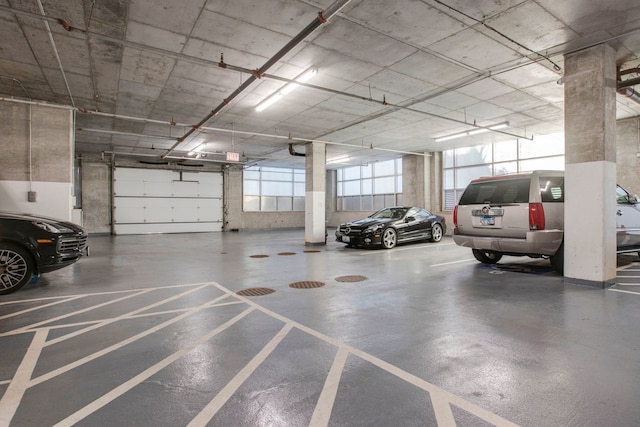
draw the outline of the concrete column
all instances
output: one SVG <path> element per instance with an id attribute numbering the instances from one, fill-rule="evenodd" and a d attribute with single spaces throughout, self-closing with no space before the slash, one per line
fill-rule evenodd
<path id="1" fill-rule="evenodd" d="M 614 284 L 616 273 L 616 196 L 615 192 L 616 186 L 616 66 L 614 49 L 604 44 L 566 55 L 565 60 L 565 204 L 564 268 L 565 283 L 592 286 L 603 288 Z"/>
<path id="2" fill-rule="evenodd" d="M 2 153 L 0 157 L 0 208 L 5 210 L 41 214 L 66 220 L 72 220 L 72 212 L 74 204 L 73 191 L 73 131 L 73 112 L 69 109 L 27 105 L 8 102 L 0 102 L 0 129 Z"/>
<path id="3" fill-rule="evenodd" d="M 426 180 L 425 157 L 417 155 L 404 155 L 402 161 L 402 183 L 403 188 L 402 201 L 404 206 L 416 206 L 425 207 L 425 182 Z"/>
<path id="4" fill-rule="evenodd" d="M 242 169 L 230 168 L 226 168 L 223 173 L 224 222 L 223 231 L 240 230 L 243 226 L 243 173 Z"/>
<path id="5" fill-rule="evenodd" d="M 99 161 L 90 161 L 90 160 L 81 159 L 82 191 L 83 226 L 90 234 L 111 234 L 111 184 L 112 180 L 111 175 L 111 165 L 107 163 Z"/>
<path id="6" fill-rule="evenodd" d="M 617 183 L 619 184 L 632 194 L 640 194 L 640 175 L 638 172 L 640 168 L 640 118 L 631 118 L 617 121 L 616 155 L 617 175 Z"/>
<path id="7" fill-rule="evenodd" d="M 435 213 L 442 212 L 443 208 L 442 199 L 443 195 L 442 172 L 443 168 L 442 161 L 442 152 L 432 152 L 430 156 L 426 159 L 427 166 L 424 171 L 428 174 L 427 185 L 424 187 L 427 189 L 426 202 L 426 208 Z"/>
<path id="8" fill-rule="evenodd" d="M 306 146 L 306 155 L 305 159 L 306 169 L 305 216 L 305 245 L 316 245 L 325 244 L 326 216 L 326 144 L 317 142 L 313 142 Z"/>

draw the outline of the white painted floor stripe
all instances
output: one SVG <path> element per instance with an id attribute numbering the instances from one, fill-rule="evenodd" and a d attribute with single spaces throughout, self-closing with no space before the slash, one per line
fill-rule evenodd
<path id="1" fill-rule="evenodd" d="M 251 307 L 244 311 L 210 332 L 182 348 L 178 351 L 167 357 L 101 397 L 77 411 L 55 425 L 55 427 L 71 426 L 85 418 L 114 400 L 179 359 L 197 347 L 236 323 L 255 309 Z"/>
<path id="2" fill-rule="evenodd" d="M 211 283 L 220 289 L 233 295 L 266 314 L 277 319 L 290 324 L 303 331 L 324 341 L 337 346 L 367 361 L 417 387 L 429 392 L 433 399 L 443 399 L 486 421 L 491 423 L 498 427 L 518 427 L 518 425 L 459 397 L 440 388 L 426 381 L 395 366 L 381 360 L 376 357 L 343 343 L 340 341 L 289 319 L 265 308 L 259 305 L 253 301 L 241 296 L 233 294 L 232 292 L 216 282 Z"/>
<path id="3" fill-rule="evenodd" d="M 232 379 L 188 425 L 190 427 L 206 426 L 219 410 L 237 390 L 264 361 L 275 349 L 279 344 L 292 329 L 294 325 L 286 324 L 263 348 L 237 375 Z"/>
<path id="4" fill-rule="evenodd" d="M 640 292 L 635 292 L 623 290 L 617 289 L 612 289 L 610 288 L 607 290 L 615 292 L 631 294 L 640 295 Z"/>
<path id="5" fill-rule="evenodd" d="M 48 329 L 40 329 L 35 333 L 31 343 L 23 359 L 11 381 L 0 402 L 0 426 L 9 426 L 12 419 L 20 404 L 22 398 L 27 388 L 32 375 L 47 337 L 48 333 Z"/>
<path id="6" fill-rule="evenodd" d="M 400 247 L 396 247 L 389 251 L 385 250 L 380 251 L 374 250 L 366 252 L 360 253 L 357 255 L 363 256 L 384 254 L 391 255 L 396 252 L 421 249 L 436 248 L 447 246 L 454 245 L 454 243 L 445 243 L 441 244 L 433 243 L 426 243 L 426 244 L 406 246 Z"/>
<path id="7" fill-rule="evenodd" d="M 462 259 L 464 260 L 459 260 L 450 262 L 435 264 L 430 265 L 429 267 L 436 267 L 454 264 L 461 263 L 466 263 L 474 261 L 478 261 L 474 259 Z"/>
<path id="8" fill-rule="evenodd" d="M 29 330 L 34 329 L 38 327 L 80 314 L 92 311 L 98 308 L 111 305 L 146 293 L 150 291 L 143 291 L 112 300 L 108 301 L 88 307 L 65 314 L 16 329 L 15 332 L 25 332 Z"/>
<path id="9" fill-rule="evenodd" d="M 349 353 L 345 348 L 338 348 L 334 361 L 331 367 L 318 400 L 309 425 L 311 427 L 324 427 L 329 425 L 329 421 L 337 394 L 342 373 L 348 357 Z"/>
<path id="10" fill-rule="evenodd" d="M 430 393 L 430 397 L 438 427 L 456 427 L 456 423 L 449 401 L 438 394 L 434 394 Z"/>
<path id="11" fill-rule="evenodd" d="M 46 345 L 49 346 L 67 340 L 85 333 L 131 317 L 131 316 L 162 305 L 171 301 L 175 300 L 204 288 L 208 285 L 202 285 L 202 286 L 190 289 L 181 293 L 149 305 L 140 308 L 121 315 L 81 329 L 49 341 Z"/>
<path id="12" fill-rule="evenodd" d="M 177 322 L 203 309 L 208 308 L 219 300 L 227 297 L 230 295 L 224 295 L 213 300 L 196 307 L 182 314 L 157 325 L 131 337 L 85 357 L 34 379 L 30 382 L 29 387 L 34 386 L 63 374 L 77 367 L 87 363 L 134 342 L 160 330 Z"/>
<path id="13" fill-rule="evenodd" d="M 71 301 L 81 298 L 80 296 L 75 296 L 77 297 L 73 297 L 58 301 L 43 305 L 31 308 L 16 312 L 0 317 L 0 320 L 6 319 L 11 317 L 15 317 L 24 314 L 35 311 L 45 308 Z"/>
<path id="14" fill-rule="evenodd" d="M 640 286 L 640 283 L 632 283 L 620 282 L 616 282 L 616 285 L 621 286 Z"/>

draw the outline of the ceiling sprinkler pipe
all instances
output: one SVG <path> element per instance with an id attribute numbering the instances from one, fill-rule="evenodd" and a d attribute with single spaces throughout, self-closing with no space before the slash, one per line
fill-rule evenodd
<path id="1" fill-rule="evenodd" d="M 640 104 L 640 93 L 639 93 L 632 88 L 630 87 L 629 87 L 618 88 L 617 93 L 618 93 L 627 97 L 633 101 L 639 104 Z"/>

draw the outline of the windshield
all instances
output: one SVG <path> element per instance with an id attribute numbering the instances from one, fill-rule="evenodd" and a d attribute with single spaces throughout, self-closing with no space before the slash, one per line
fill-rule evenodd
<path id="1" fill-rule="evenodd" d="M 409 208 L 395 207 L 393 208 L 385 208 L 378 211 L 371 215 L 370 218 L 381 219 L 399 219 L 403 218 Z"/>

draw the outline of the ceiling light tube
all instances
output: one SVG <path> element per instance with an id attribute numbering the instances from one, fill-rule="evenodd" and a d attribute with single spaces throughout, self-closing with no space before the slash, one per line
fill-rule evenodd
<path id="1" fill-rule="evenodd" d="M 461 132 L 441 137 L 435 139 L 435 142 L 440 142 L 467 136 L 471 136 L 487 132 L 494 130 L 502 129 L 507 127 L 509 123 L 505 122 L 489 126 L 483 127 L 485 126 L 476 126 L 476 129 L 468 131 Z"/>
<path id="2" fill-rule="evenodd" d="M 301 74 L 296 78 L 294 82 L 289 83 L 276 92 L 271 95 L 255 107 L 256 112 L 261 112 L 281 99 L 286 95 L 294 90 L 300 86 L 297 82 L 304 83 L 314 77 L 318 72 L 318 70 L 314 68 L 307 70 Z"/>

